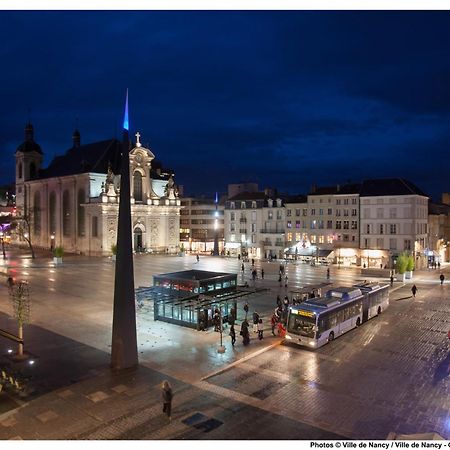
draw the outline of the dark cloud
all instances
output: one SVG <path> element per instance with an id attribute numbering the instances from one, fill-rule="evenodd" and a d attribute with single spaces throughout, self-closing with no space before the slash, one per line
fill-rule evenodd
<path id="1" fill-rule="evenodd" d="M 130 87 L 130 115 L 132 129 L 140 131 L 159 159 L 176 170 L 177 178 L 191 192 L 210 192 L 224 188 L 229 181 L 252 180 L 293 192 L 307 191 L 311 184 L 341 183 L 349 179 L 356 181 L 363 176 L 406 176 L 434 195 L 449 188 L 442 168 L 450 162 L 447 150 L 450 117 L 450 47 L 449 12 L 194 12 L 61 12 L 44 11 L 40 12 L 0 12 L 0 38 L 4 44 L 0 49 L 3 119 L 0 123 L 0 147 L 4 161 L 0 170 L 0 180 L 7 181 L 14 176 L 14 150 L 22 139 L 29 107 L 37 138 L 45 153 L 46 162 L 71 146 L 71 134 L 77 123 L 84 143 L 120 135 L 120 126 L 125 88 Z"/>

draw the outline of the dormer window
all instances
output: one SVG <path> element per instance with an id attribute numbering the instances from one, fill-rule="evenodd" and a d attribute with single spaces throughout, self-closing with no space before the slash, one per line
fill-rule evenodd
<path id="1" fill-rule="evenodd" d="M 235 202 L 231 202 L 230 204 L 230 208 L 233 209 L 235 209 Z"/>
<path id="2" fill-rule="evenodd" d="M 281 199 L 277 199 L 277 207 L 281 207 L 282 205 L 282 200 Z"/>
<path id="3" fill-rule="evenodd" d="M 257 207 L 256 201 L 252 201 L 252 208 L 254 209 L 258 208 Z"/>
<path id="4" fill-rule="evenodd" d="M 246 207 L 246 203 L 245 202 L 241 202 L 241 209 L 245 209 Z"/>
<path id="5" fill-rule="evenodd" d="M 268 207 L 272 207 L 273 205 L 273 200 L 272 199 L 268 199 Z"/>

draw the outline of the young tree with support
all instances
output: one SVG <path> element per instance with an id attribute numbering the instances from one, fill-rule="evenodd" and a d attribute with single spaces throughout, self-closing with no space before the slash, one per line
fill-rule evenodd
<path id="1" fill-rule="evenodd" d="M 8 284 L 10 298 L 13 308 L 13 313 L 18 325 L 18 330 L 19 348 L 16 357 L 20 359 L 24 358 L 23 331 L 24 325 L 30 323 L 31 303 L 29 285 L 27 281 L 21 281 L 16 284 L 12 282 Z"/>

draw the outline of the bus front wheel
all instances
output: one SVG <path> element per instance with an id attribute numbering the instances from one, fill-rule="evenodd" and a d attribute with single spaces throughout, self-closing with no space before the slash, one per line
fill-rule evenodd
<path id="1" fill-rule="evenodd" d="M 332 342 L 334 339 L 334 332 L 331 332 L 329 335 L 328 342 Z"/>
<path id="2" fill-rule="evenodd" d="M 360 317 L 358 317 L 356 322 L 356 326 L 359 327 L 361 323 Z"/>
<path id="3" fill-rule="evenodd" d="M 379 305 L 377 312 L 378 315 L 380 315 L 382 311 L 380 306 Z"/>

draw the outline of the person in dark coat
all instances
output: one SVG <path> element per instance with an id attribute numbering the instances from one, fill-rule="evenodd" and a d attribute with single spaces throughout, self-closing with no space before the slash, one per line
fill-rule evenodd
<path id="1" fill-rule="evenodd" d="M 254 311 L 253 316 L 253 331 L 254 333 L 258 332 L 258 324 L 260 316 L 259 315 L 256 311 Z"/>
<path id="2" fill-rule="evenodd" d="M 234 347 L 236 340 L 236 334 L 235 330 L 234 325 L 231 325 L 229 334 L 231 338 L 231 343 L 233 347 Z"/>
<path id="3" fill-rule="evenodd" d="M 413 293 L 413 298 L 415 298 L 416 294 L 418 289 L 415 284 L 414 284 L 411 289 L 412 295 Z"/>
<path id="4" fill-rule="evenodd" d="M 441 274 L 440 277 L 440 281 L 441 285 L 443 285 L 445 278 L 444 274 Z"/>
<path id="5" fill-rule="evenodd" d="M 262 267 L 261 272 L 261 278 L 264 279 L 264 270 Z"/>
<path id="6" fill-rule="evenodd" d="M 245 314 L 245 320 L 247 320 L 248 310 L 249 312 L 249 306 L 247 302 L 244 305 L 244 309 L 243 307 Z"/>
<path id="7" fill-rule="evenodd" d="M 163 412 L 167 414 L 169 421 L 171 421 L 171 410 L 173 395 L 172 389 L 170 383 L 166 380 L 164 380 L 162 384 L 162 390 L 163 408 Z"/>
<path id="8" fill-rule="evenodd" d="M 248 320 L 244 320 L 241 325 L 241 329 L 240 334 L 242 335 L 243 339 L 243 345 L 248 345 L 250 341 L 249 329 L 249 325 L 247 321 Z"/>

